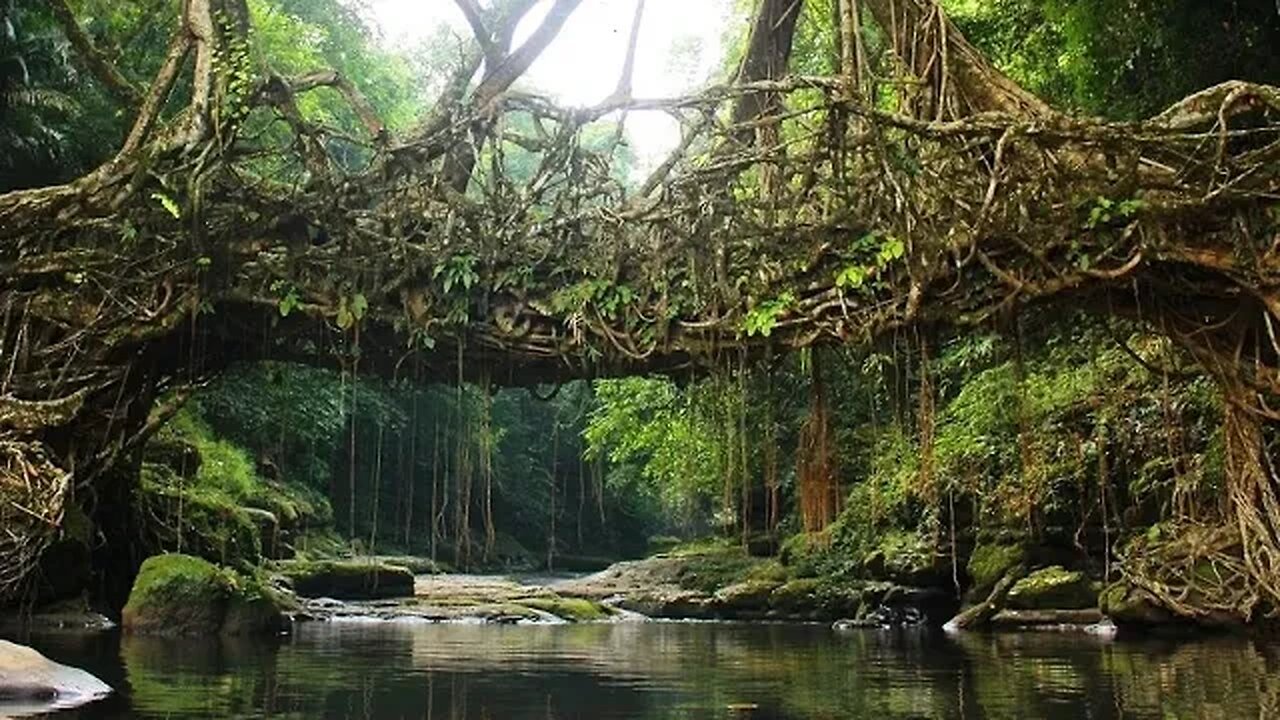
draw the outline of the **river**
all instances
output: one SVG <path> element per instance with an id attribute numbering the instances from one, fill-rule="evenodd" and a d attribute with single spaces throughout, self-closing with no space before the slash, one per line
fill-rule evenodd
<path id="1" fill-rule="evenodd" d="M 512 626 L 391 622 L 339 622 L 300 624 L 293 635 L 275 642 L 121 637 L 116 633 L 36 635 L 25 640 L 53 659 L 90 670 L 120 690 L 112 699 L 54 716 L 59 720 L 114 720 L 126 718 L 317 718 L 375 720 L 606 720 L 611 719 L 894 720 L 914 718 L 1220 718 L 1280 717 L 1280 647 L 1239 637 L 1125 641 L 1061 634 L 947 635 L 924 630 L 862 630 L 838 633 L 824 626 L 639 622 L 546 626 Z"/>

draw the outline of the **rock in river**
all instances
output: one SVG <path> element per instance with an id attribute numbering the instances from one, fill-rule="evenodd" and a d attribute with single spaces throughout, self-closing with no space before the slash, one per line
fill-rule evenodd
<path id="1" fill-rule="evenodd" d="M 0 640 L 0 716 L 13 717 L 41 713 L 83 705 L 109 695 L 113 690 L 88 672 L 53 662 L 31 648 Z"/>

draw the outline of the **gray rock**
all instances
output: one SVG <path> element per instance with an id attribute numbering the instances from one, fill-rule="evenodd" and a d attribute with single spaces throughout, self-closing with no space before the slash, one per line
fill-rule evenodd
<path id="1" fill-rule="evenodd" d="M 0 640 L 0 716 L 16 716 L 48 712 L 80 706 L 105 697 L 113 691 L 110 687 L 86 671 L 53 662 L 31 648 Z"/>

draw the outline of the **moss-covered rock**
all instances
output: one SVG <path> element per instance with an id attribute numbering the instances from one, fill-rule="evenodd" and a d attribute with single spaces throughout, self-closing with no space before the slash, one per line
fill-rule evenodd
<path id="1" fill-rule="evenodd" d="M 410 555 L 389 555 L 387 556 L 377 556 L 377 561 L 384 564 L 404 567 L 415 575 L 434 575 L 449 572 L 448 564 L 425 557 Z"/>
<path id="2" fill-rule="evenodd" d="M 278 634 L 288 629 L 290 620 L 284 611 L 284 603 L 276 592 L 263 585 L 253 578 L 242 578 L 235 592 L 231 597 L 220 631 L 221 635 L 234 636 L 241 636 Z"/>
<path id="3" fill-rule="evenodd" d="M 820 582 L 817 578 L 799 578 L 785 583 L 775 588 L 770 595 L 770 607 L 784 614 L 794 614 L 808 611 L 817 606 L 819 602 Z"/>
<path id="4" fill-rule="evenodd" d="M 729 585 L 716 591 L 714 597 L 718 610 L 733 614 L 766 611 L 769 607 L 772 593 L 781 586 L 778 581 L 767 580 L 749 580 Z"/>
<path id="5" fill-rule="evenodd" d="M 967 571 L 972 581 L 970 592 L 971 596 L 977 599 L 985 598 L 1000 579 L 1011 570 L 1027 562 L 1027 554 L 1024 545 L 1016 543 L 982 543 L 975 547 L 967 563 Z"/>
<path id="6" fill-rule="evenodd" d="M 1099 600 L 1100 610 L 1118 626 L 1131 625 L 1147 626 L 1168 624 L 1175 621 L 1175 616 L 1157 602 L 1152 595 L 1125 582 L 1118 582 L 1105 589 L 1101 594 Z"/>
<path id="7" fill-rule="evenodd" d="M 691 551 L 681 555 L 682 564 L 676 575 L 677 582 L 681 588 L 709 593 L 732 584 L 744 577 L 762 561 L 750 557 L 739 547 Z"/>
<path id="8" fill-rule="evenodd" d="M 153 557 L 144 562 L 123 612 L 122 623 L 125 631 L 146 634 L 185 635 L 216 634 L 221 628 L 233 587 L 229 574 L 207 561 L 195 557 L 174 554 Z"/>
<path id="9" fill-rule="evenodd" d="M 1098 603 L 1097 594 L 1088 577 L 1082 571 L 1069 571 L 1061 566 L 1051 566 L 1031 573 L 1014 584 L 1007 597 L 1006 603 L 1009 608 L 1027 610 L 1068 609 L 1080 609 L 1096 607 Z"/>
<path id="10" fill-rule="evenodd" d="M 813 577 L 820 574 L 823 561 L 830 546 L 830 536 L 825 533 L 799 533 L 786 539 L 779 548 L 779 561 L 790 570 L 793 575 L 799 577 Z"/>
<path id="11" fill-rule="evenodd" d="M 775 588 L 769 597 L 769 604 L 775 615 L 792 618 L 826 620 L 857 614 L 865 601 L 864 597 L 868 587 L 878 585 L 859 582 L 843 582 L 825 578 L 800 578 L 791 580 Z"/>
<path id="12" fill-rule="evenodd" d="M 200 558 L 170 553 L 149 558 L 142 566 L 122 615 L 123 629 L 130 633 L 160 635 L 248 634 L 277 632 L 288 625 L 281 603 L 276 594 L 253 579 L 219 567 Z"/>
<path id="13" fill-rule="evenodd" d="M 591 600 L 580 598 L 569 598 L 556 596 L 527 598 L 518 601 L 519 605 L 549 613 L 569 622 L 588 622 L 604 620 L 611 616 L 610 611 L 600 603 Z"/>
<path id="14" fill-rule="evenodd" d="M 931 543 L 915 531 L 885 531 L 880 537 L 875 547 L 863 556 L 861 564 L 862 576 L 869 579 L 886 581 L 913 586 L 938 586 L 950 584 L 951 568 L 947 558 L 936 553 Z"/>
<path id="15" fill-rule="evenodd" d="M 280 564 L 280 571 L 291 583 L 296 593 L 304 597 L 327 597 L 343 600 L 369 600 L 412 596 L 414 589 L 414 574 L 405 567 L 378 562 L 350 561 L 319 561 L 315 562 L 291 562 Z"/>

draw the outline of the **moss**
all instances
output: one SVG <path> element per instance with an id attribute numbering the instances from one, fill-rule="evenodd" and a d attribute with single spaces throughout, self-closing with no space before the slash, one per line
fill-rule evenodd
<path id="1" fill-rule="evenodd" d="M 263 556 L 286 557 L 294 554 L 290 544 L 293 529 L 332 523 L 332 509 L 327 499 L 316 490 L 299 484 L 270 482 L 260 477 L 248 451 L 217 437 L 193 408 L 186 408 L 160 431 L 144 452 L 148 461 L 143 463 L 139 495 L 144 517 L 154 519 L 146 528 L 153 551 L 178 548 L 211 561 L 247 570 L 260 562 Z"/>
<path id="2" fill-rule="evenodd" d="M 771 581 L 777 584 L 786 582 L 790 577 L 788 569 L 775 559 L 770 559 L 753 566 L 748 569 L 743 579 L 749 581 Z"/>
<path id="3" fill-rule="evenodd" d="M 213 634 L 242 635 L 280 632 L 288 626 L 282 599 L 256 577 L 242 575 L 193 556 L 174 554 L 153 556 L 143 563 L 123 612 L 123 628 L 130 633 L 157 635 L 206 635 Z"/>
<path id="4" fill-rule="evenodd" d="M 192 407 L 188 406 L 175 415 L 157 435 L 153 443 L 158 445 L 187 444 L 194 446 L 200 457 L 199 467 L 195 474 L 197 484 L 206 490 L 220 492 L 237 499 L 250 497 L 258 490 L 261 481 L 256 472 L 255 464 L 247 451 L 226 440 L 218 438 L 207 424 Z"/>
<path id="5" fill-rule="evenodd" d="M 261 533 L 256 521 L 231 498 L 221 492 L 208 490 L 199 486 L 187 487 L 167 466 L 143 463 L 139 499 L 145 516 L 156 519 L 149 526 L 151 544 L 155 549 L 180 547 L 185 551 L 213 562 L 240 567 L 251 567 L 261 560 Z"/>
<path id="6" fill-rule="evenodd" d="M 787 538 L 781 545 L 779 555 L 780 562 L 789 569 L 793 575 L 803 577 L 813 577 L 821 574 L 821 565 L 829 546 L 830 538 L 827 534 L 800 533 Z"/>
<path id="7" fill-rule="evenodd" d="M 235 590 L 230 599 L 220 632 L 224 635 L 251 635 L 277 633 L 282 631 L 288 627 L 289 622 L 284 612 L 284 603 L 279 594 L 257 578 L 252 576 L 239 578 Z"/>
<path id="8" fill-rule="evenodd" d="M 1116 625 L 1155 625 L 1173 622 L 1175 617 L 1164 608 L 1147 592 L 1122 581 L 1108 587 L 1099 595 L 1099 607 Z"/>
<path id="9" fill-rule="evenodd" d="M 740 553 L 740 547 L 734 539 L 719 537 L 711 537 L 683 542 L 672 548 L 669 554 L 679 557 L 711 555 L 730 553 Z"/>
<path id="10" fill-rule="evenodd" d="M 329 559 L 342 556 L 349 552 L 349 543 L 337 534 L 331 526 L 320 528 L 309 528 L 299 533 L 294 544 L 296 553 L 295 558 L 300 561 Z"/>
<path id="11" fill-rule="evenodd" d="M 1079 609 L 1097 607 L 1098 597 L 1086 575 L 1080 571 L 1069 571 L 1061 566 L 1052 566 L 1034 572 L 1018 581 L 1008 593 L 1007 603 L 1011 608 L 1032 610 L 1049 609 Z"/>
<path id="12" fill-rule="evenodd" d="M 967 570 L 972 581 L 971 592 L 977 595 L 984 595 L 991 590 L 1000 579 L 1011 569 L 1026 562 L 1026 549 L 1020 544 L 1008 544 L 993 543 L 989 544 L 980 544 L 974 548 L 967 565 Z"/>
<path id="13" fill-rule="evenodd" d="M 677 581 L 681 588 L 710 593 L 734 583 L 746 573 L 753 563 L 745 556 L 722 555 L 722 556 L 695 556 L 678 572 Z"/>
<path id="14" fill-rule="evenodd" d="M 399 566 L 377 562 L 349 561 L 323 561 L 313 562 L 293 561 L 279 565 L 281 573 L 289 579 L 298 594 L 305 597 L 327 597 L 346 600 L 393 598 L 414 595 L 414 575 L 409 569 Z"/>
<path id="15" fill-rule="evenodd" d="M 553 596 L 545 597 L 526 598 L 519 601 L 520 605 L 549 613 L 568 621 L 577 622 L 587 622 L 604 620 L 611 616 L 607 607 L 588 599 Z"/>
<path id="16" fill-rule="evenodd" d="M 749 580 L 720 588 L 715 595 L 715 600 L 718 607 L 731 612 L 756 611 L 762 611 L 769 607 L 771 595 L 781 584 L 776 580 Z"/>
<path id="17" fill-rule="evenodd" d="M 143 563 L 123 612 L 123 627 L 127 632 L 172 635 L 216 634 L 220 629 L 229 603 L 236 591 L 236 584 L 232 575 L 203 559 L 186 555 L 171 554 L 152 557 Z"/>
<path id="18" fill-rule="evenodd" d="M 449 571 L 447 564 L 432 560 L 428 557 L 412 556 L 382 556 L 377 559 L 383 563 L 403 567 L 407 569 L 415 575 L 432 575 L 444 573 Z"/>
<path id="19" fill-rule="evenodd" d="M 866 586 L 859 582 L 843 582 L 827 578 L 801 578 L 792 580 L 776 588 L 769 597 L 769 605 L 774 610 L 789 616 L 830 619 L 856 615 L 864 601 Z"/>
<path id="20" fill-rule="evenodd" d="M 658 535 L 647 538 L 647 549 L 650 554 L 668 553 L 679 547 L 682 541 L 674 536 Z"/>
<path id="21" fill-rule="evenodd" d="M 865 555 L 862 562 L 864 576 L 872 579 L 893 581 L 909 585 L 935 585 L 944 583 L 950 573 L 950 567 L 941 565 L 931 543 L 914 531 L 889 530 L 881 534 L 875 548 Z"/>
<path id="22" fill-rule="evenodd" d="M 162 432 L 145 445 L 143 461 L 168 467 L 182 477 L 191 478 L 196 476 L 202 463 L 202 458 L 198 447 L 186 437 L 177 432 Z"/>
<path id="23" fill-rule="evenodd" d="M 775 589 L 770 596 L 770 605 L 775 609 L 786 612 L 793 612 L 813 607 L 818 601 L 820 580 L 813 578 L 802 578 L 789 581 Z"/>

